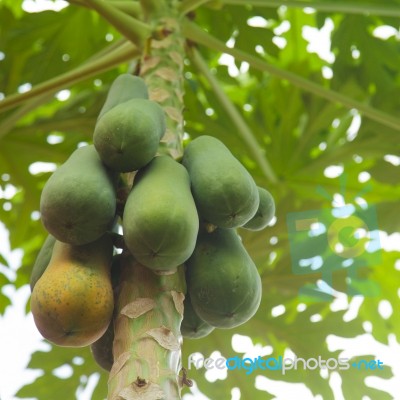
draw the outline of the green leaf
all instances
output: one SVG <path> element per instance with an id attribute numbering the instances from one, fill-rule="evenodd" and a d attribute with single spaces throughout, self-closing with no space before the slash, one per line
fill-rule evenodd
<path id="1" fill-rule="evenodd" d="M 5 295 L 1 290 L 0 293 L 0 315 L 4 314 L 5 310 L 7 307 L 7 306 L 11 305 L 11 301 L 9 297 Z M 9 281 L 5 275 L 2 275 L 4 274 L 0 272 L 0 288 L 1 288 L 6 285 L 9 284 Z"/>
<path id="2" fill-rule="evenodd" d="M 6 267 L 10 266 L 9 265 L 8 262 L 2 254 L 0 252 L 0 263 L 4 265 Z"/>
<path id="3" fill-rule="evenodd" d="M 87 380 L 93 373 L 100 373 L 100 378 L 96 392 L 97 399 L 104 399 L 106 396 L 105 386 L 106 376 L 95 363 L 88 347 L 77 349 L 73 348 L 53 347 L 49 352 L 38 351 L 34 353 L 28 366 L 29 368 L 42 370 L 43 374 L 32 383 L 25 386 L 18 391 L 16 395 L 21 398 L 53 398 L 61 393 L 63 397 L 71 399 L 76 398 L 75 394 L 78 387 L 83 388 Z M 69 369 L 68 371 L 73 373 L 63 379 L 56 375 L 56 369 L 62 366 Z"/>
<path id="4" fill-rule="evenodd" d="M 36 13 L 24 13 L 20 19 L 13 18 L 6 7 L 1 7 L 0 12 L 1 21 L 8 21 L 6 28 L 1 36 L 0 43 L 1 50 L 6 56 L 8 61 L 0 76 L 4 93 L 9 94 L 16 92 L 19 85 L 27 83 L 34 85 L 71 69 L 85 61 L 98 50 L 106 45 L 106 34 L 114 31 L 105 25 L 96 14 L 87 9 L 76 7 L 66 7 L 61 12 L 47 11 Z M 26 46 L 26 38 L 29 38 L 30 46 Z M 95 31 L 96 35 L 86 34 Z"/>

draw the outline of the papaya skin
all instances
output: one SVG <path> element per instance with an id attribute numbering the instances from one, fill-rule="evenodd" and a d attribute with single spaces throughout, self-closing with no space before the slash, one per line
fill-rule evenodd
<path id="1" fill-rule="evenodd" d="M 146 167 L 139 171 L 135 178 L 132 189 L 126 202 L 123 217 L 123 229 L 125 242 L 128 249 L 138 262 L 151 269 L 161 271 L 173 271 L 189 258 L 194 249 L 199 226 L 199 220 L 195 204 L 190 191 L 190 181 L 186 169 L 180 164 L 168 156 L 157 156 Z"/>
<path id="2" fill-rule="evenodd" d="M 46 183 L 42 191 L 40 202 L 40 209 L 42 222 L 47 231 L 54 236 L 57 240 L 75 245 L 81 245 L 95 241 L 111 229 L 114 223 L 116 211 L 116 189 L 117 175 L 109 171 L 102 163 L 93 145 L 88 145 L 75 150 L 64 164 L 56 170 Z"/>
<path id="3" fill-rule="evenodd" d="M 214 327 L 227 329 L 236 327 L 248 321 L 256 312 L 260 304 L 262 291 L 261 279 L 255 265 L 248 254 L 235 230 L 218 228 L 211 233 L 202 230 L 199 235 L 195 250 L 190 258 L 186 263 L 187 269 L 186 273 L 188 290 L 194 310 L 201 319 Z"/>
<path id="4" fill-rule="evenodd" d="M 36 326 L 44 338 L 57 345 L 68 347 L 81 347 L 89 345 L 100 338 L 105 332 L 111 321 L 114 303 L 110 272 L 113 248 L 111 238 L 106 235 L 96 241 L 82 246 L 76 246 L 56 241 L 50 263 L 34 287 L 31 297 L 31 309 Z"/>
<path id="5" fill-rule="evenodd" d="M 113 350 L 114 332 L 114 316 L 105 333 L 96 341 L 90 345 L 92 355 L 96 363 L 102 368 L 107 371 L 110 371 L 114 362 Z M 121 260 L 121 254 L 117 254 L 113 256 L 111 271 L 111 280 L 113 289 L 114 297 L 114 304 L 116 303 L 119 292 L 120 275 L 121 269 L 120 270 Z"/>
<path id="6" fill-rule="evenodd" d="M 107 371 L 110 371 L 114 362 L 113 352 L 112 352 L 114 337 L 114 325 L 112 321 L 103 335 L 90 346 L 93 357 L 96 363 L 102 368 Z"/>
<path id="7" fill-rule="evenodd" d="M 184 312 L 183 319 L 181 325 L 181 332 L 183 337 L 189 339 L 197 339 L 205 337 L 211 333 L 215 328 L 211 326 L 200 318 L 195 312 L 191 303 L 190 296 L 187 294 L 184 300 Z"/>
<path id="8" fill-rule="evenodd" d="M 236 228 L 248 222 L 256 213 L 259 203 L 259 194 L 255 183 L 251 175 L 222 142 L 211 136 L 203 135 L 191 141 L 185 149 L 182 162 L 189 172 L 193 196 L 202 220 L 222 228 Z"/>
<path id="9" fill-rule="evenodd" d="M 258 187 L 260 201 L 258 209 L 256 213 L 251 220 L 250 220 L 242 227 L 249 230 L 258 231 L 263 229 L 268 226 L 275 214 L 275 203 L 273 198 L 271 194 L 265 188 Z"/>
<path id="10" fill-rule="evenodd" d="M 142 99 L 133 99 L 117 105 L 110 110 L 101 117 L 96 124 L 93 137 L 93 143 L 102 160 L 110 169 L 120 172 L 129 172 L 137 170 L 149 163 L 156 154 L 160 140 L 165 131 L 165 117 L 163 109 L 156 103 L 150 100 Z"/>
<path id="11" fill-rule="evenodd" d="M 129 74 L 121 74 L 113 81 L 108 92 L 105 102 L 98 116 L 98 120 L 107 112 L 119 104 L 123 103 L 129 100 L 136 98 L 148 99 L 148 92 L 147 87 L 143 79 L 137 76 Z"/>
<path id="12" fill-rule="evenodd" d="M 49 234 L 46 239 L 39 252 L 33 266 L 30 278 L 30 287 L 32 292 L 34 287 L 36 283 L 40 278 L 43 274 L 49 263 L 50 262 L 54 246 L 56 240 L 53 236 Z"/>

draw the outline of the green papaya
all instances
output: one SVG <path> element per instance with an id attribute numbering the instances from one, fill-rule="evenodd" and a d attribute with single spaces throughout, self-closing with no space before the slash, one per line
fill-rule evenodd
<path id="1" fill-rule="evenodd" d="M 114 362 L 113 352 L 114 330 L 114 322 L 112 319 L 106 331 L 101 338 L 91 344 L 90 348 L 94 359 L 99 366 L 109 372 Z M 113 289 L 114 303 L 115 305 L 118 299 L 121 270 L 120 266 L 122 256 L 121 254 L 117 254 L 113 256 L 111 268 L 111 281 Z"/>
<path id="2" fill-rule="evenodd" d="M 211 326 L 200 318 L 199 317 L 194 310 L 190 300 L 190 296 L 187 294 L 184 300 L 184 312 L 183 319 L 181 325 L 181 333 L 184 338 L 195 339 L 204 337 L 211 333 L 215 328 Z"/>
<path id="3" fill-rule="evenodd" d="M 256 267 L 243 245 L 235 230 L 218 228 L 210 233 L 201 231 L 199 235 L 195 249 L 192 255 L 186 263 L 187 269 L 187 286 L 193 307 L 198 316 L 210 325 L 219 328 L 232 328 L 244 323 L 254 315 L 260 304 L 262 291 L 261 280 Z"/>
<path id="4" fill-rule="evenodd" d="M 111 85 L 109 90 L 104 104 L 98 116 L 98 120 L 108 111 L 119 104 L 123 103 L 127 101 L 135 98 L 148 99 L 148 92 L 147 87 L 143 79 L 137 76 L 129 74 L 121 74 L 115 79 Z"/>
<path id="5" fill-rule="evenodd" d="M 117 177 L 115 173 L 111 173 L 102 163 L 93 145 L 77 148 L 71 155 L 67 161 L 56 170 L 46 183 L 41 193 L 40 208 L 42 221 L 47 231 L 60 241 L 76 245 L 82 245 L 94 241 L 100 237 L 108 230 L 112 228 L 116 211 L 116 193 L 115 184 Z"/>
<path id="6" fill-rule="evenodd" d="M 140 169 L 148 163 L 156 154 L 160 140 L 164 133 L 165 129 L 165 117 L 163 109 L 157 103 L 150 100 L 142 99 L 133 99 L 117 105 L 107 112 L 97 121 L 94 132 L 93 139 L 94 145 L 104 163 L 113 170 L 120 172 L 128 172 Z"/>
<path id="7" fill-rule="evenodd" d="M 105 370 L 110 371 L 114 362 L 113 352 L 114 330 L 114 325 L 112 320 L 105 333 L 98 340 L 91 344 L 90 348 L 94 359 L 99 366 Z"/>
<path id="8" fill-rule="evenodd" d="M 43 274 L 49 263 L 51 258 L 54 245 L 56 241 L 55 237 L 49 234 L 45 240 L 37 256 L 34 264 L 32 270 L 30 278 L 30 287 L 32 292 L 35 285 L 38 280 Z"/>
<path id="9" fill-rule="evenodd" d="M 190 191 L 190 181 L 186 169 L 180 164 L 168 156 L 157 156 L 148 165 L 136 174 L 132 189 L 127 199 L 123 215 L 123 229 L 126 246 L 135 258 L 142 264 L 149 268 L 156 270 L 173 270 L 189 258 L 195 246 L 199 223 L 196 207 Z"/>
<path id="10" fill-rule="evenodd" d="M 253 217 L 257 210 L 259 202 L 259 196 L 256 184 L 250 174 L 240 162 L 236 159 L 225 145 L 217 139 L 209 136 L 201 136 L 189 143 L 184 152 L 182 163 L 188 170 L 192 185 L 192 191 L 200 216 L 207 222 L 223 228 L 233 228 L 243 225 Z"/>
<path id="11" fill-rule="evenodd" d="M 260 202 L 256 213 L 253 218 L 243 225 L 243 228 L 250 230 L 258 231 L 264 229 L 271 221 L 275 214 L 275 203 L 273 198 L 271 194 L 265 188 L 258 187 Z"/>

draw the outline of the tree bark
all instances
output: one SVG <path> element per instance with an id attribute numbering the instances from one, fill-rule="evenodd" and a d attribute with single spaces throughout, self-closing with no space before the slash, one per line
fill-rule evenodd
<path id="1" fill-rule="evenodd" d="M 149 44 L 148 48 L 143 55 L 140 68 L 140 74 L 146 82 L 149 89 L 150 100 L 151 99 L 159 103 L 163 108 L 166 114 L 167 120 L 167 127 L 166 132 L 161 141 L 160 152 L 167 153 L 176 159 L 181 157 L 183 152 L 182 142 L 183 138 L 183 117 L 184 75 L 183 75 L 185 51 L 185 41 L 181 29 L 181 18 L 178 11 L 179 2 L 168 0 L 163 8 L 157 10 L 157 14 L 151 16 L 152 20 L 152 24 L 156 24 L 159 33 L 162 37 L 158 40 L 152 39 Z"/>
<path id="2" fill-rule="evenodd" d="M 183 267 L 180 267 L 176 273 L 168 275 L 158 275 L 135 261 L 131 255 L 125 253 L 122 258 L 119 294 L 116 306 L 116 316 L 114 322 L 114 329 L 115 335 L 113 347 L 114 363 L 109 376 L 109 400 L 134 400 L 138 399 L 147 400 L 165 399 L 171 400 L 180 399 L 181 384 L 179 376 L 179 371 L 181 367 L 181 359 L 180 348 L 181 344 L 180 325 L 183 313 L 183 304 L 185 285 Z"/>

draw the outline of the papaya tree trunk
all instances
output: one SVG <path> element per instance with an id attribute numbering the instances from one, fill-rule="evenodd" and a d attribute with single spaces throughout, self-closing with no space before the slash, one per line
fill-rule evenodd
<path id="1" fill-rule="evenodd" d="M 135 261 L 128 252 L 124 251 L 121 264 L 121 275 L 114 322 L 114 337 L 113 349 L 114 363 L 110 372 L 108 400 L 160 399 L 173 400 L 181 398 L 181 380 L 179 373 L 181 366 L 181 342 L 180 326 L 183 316 L 183 303 L 186 286 L 183 267 L 179 267 L 175 273 L 164 275 L 159 275 Z M 158 32 L 157 37 L 149 40 L 142 56 L 140 64 L 140 74 L 147 83 L 151 99 L 158 102 L 165 110 L 167 122 L 167 129 L 160 145 L 159 153 L 169 154 L 176 159 L 182 156 L 183 120 L 183 76 L 184 40 L 181 34 L 178 10 L 179 1 L 171 0 L 142 1 L 146 19 Z"/>
<path id="2" fill-rule="evenodd" d="M 178 9 L 179 2 L 170 0 L 166 2 L 165 7 L 160 7 L 156 14 L 152 14 L 151 23 L 156 25 L 161 38 L 157 40 L 151 39 L 141 61 L 140 74 L 148 86 L 150 99 L 159 103 L 163 108 L 166 114 L 167 120 L 167 127 L 166 132 L 161 141 L 160 152 L 169 153 L 172 157 L 177 158 L 181 157 L 183 152 L 182 144 L 183 134 L 183 114 L 184 78 L 183 74 L 185 51 L 185 41 L 181 31 L 181 20 L 179 16 Z"/>
<path id="3" fill-rule="evenodd" d="M 183 302 L 185 287 L 183 270 L 181 266 L 176 273 L 167 275 L 158 275 L 138 263 L 128 254 L 124 254 L 121 263 L 121 279 L 114 323 L 114 330 L 115 334 L 113 347 L 114 363 L 109 376 L 109 400 L 133 400 L 139 399 L 148 400 L 165 399 L 171 400 L 180 399 L 181 384 L 179 374 L 181 363 L 180 347 L 181 343 L 180 327 L 183 311 Z"/>

